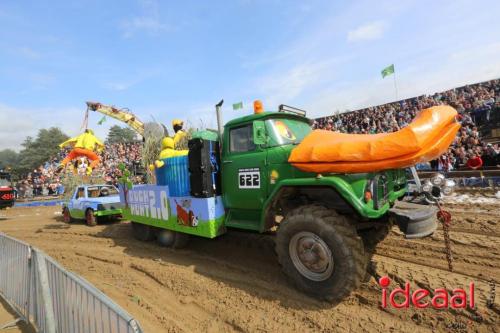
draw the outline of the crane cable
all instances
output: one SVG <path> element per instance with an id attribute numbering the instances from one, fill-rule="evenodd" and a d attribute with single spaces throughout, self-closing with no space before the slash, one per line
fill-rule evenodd
<path id="1" fill-rule="evenodd" d="M 85 115 L 81 126 L 80 129 L 81 130 L 87 130 L 88 126 L 89 107 L 88 106 L 85 112 Z"/>

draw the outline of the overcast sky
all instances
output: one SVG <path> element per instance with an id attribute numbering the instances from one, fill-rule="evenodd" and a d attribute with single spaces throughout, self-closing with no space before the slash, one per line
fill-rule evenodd
<path id="1" fill-rule="evenodd" d="M 84 116 L 85 101 L 93 100 L 130 109 L 145 122 L 154 119 L 169 124 L 173 118 L 187 119 L 196 127 L 201 121 L 207 126 L 216 127 L 213 106 L 223 97 L 225 101 L 223 110 L 225 121 L 251 111 L 251 101 L 261 99 L 266 110 L 275 110 L 279 104 L 289 104 L 308 110 L 311 117 L 393 101 L 395 97 L 393 77 L 381 78 L 380 71 L 391 63 L 395 64 L 399 98 L 434 92 L 466 84 L 500 77 L 500 1 L 292 1 L 288 0 L 180 1 L 132 0 L 128 1 L 66 0 L 45 2 L 33 1 L 1 0 L 0 5 L 0 148 L 18 149 L 26 136 L 34 136 L 40 128 L 58 126 L 69 135 L 77 135 Z M 95 123 L 102 117 L 91 112 L 89 124 L 104 140 L 109 126 L 119 123 L 108 119 L 101 127 Z M 231 104 L 242 101 L 245 110 L 232 111 Z"/>

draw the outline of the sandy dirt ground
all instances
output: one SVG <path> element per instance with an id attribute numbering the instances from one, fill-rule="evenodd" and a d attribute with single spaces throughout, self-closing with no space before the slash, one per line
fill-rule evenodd
<path id="1" fill-rule="evenodd" d="M 451 273 L 447 271 L 442 230 L 438 231 L 429 238 L 417 240 L 404 240 L 396 228 L 379 246 L 373 260 L 376 277 L 387 275 L 392 279 L 391 289 L 410 280 L 412 288 L 424 288 L 432 291 L 437 288 L 466 288 L 472 280 L 476 286 L 476 309 L 408 309 L 380 308 L 381 290 L 374 276 L 336 308 L 308 297 L 293 289 L 282 274 L 274 252 L 271 237 L 233 232 L 215 240 L 193 239 L 187 249 L 175 250 L 159 247 L 155 242 L 145 243 L 133 239 L 130 223 L 124 222 L 88 227 L 80 223 L 64 225 L 58 207 L 18 208 L 0 212 L 0 231 L 39 247 L 71 270 L 83 276 L 107 294 L 136 318 L 147 332 L 336 332 L 340 331 L 363 332 L 500 332 L 500 286 L 495 291 L 496 304 L 491 308 L 486 307 L 486 299 L 491 296 L 491 281 L 498 285 L 500 278 L 500 206 L 496 204 L 447 205 L 453 216 L 451 234 L 455 271 Z"/>

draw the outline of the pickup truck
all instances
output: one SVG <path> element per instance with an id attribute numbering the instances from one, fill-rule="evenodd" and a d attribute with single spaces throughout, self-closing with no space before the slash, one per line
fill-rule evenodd
<path id="1" fill-rule="evenodd" d="M 100 218 L 120 218 L 122 213 L 122 205 L 118 194 L 118 190 L 112 185 L 79 185 L 74 191 L 71 197 L 67 202 L 63 203 L 63 207 L 62 211 L 64 222 L 69 223 L 79 219 L 84 220 L 88 226 L 95 226 Z"/>

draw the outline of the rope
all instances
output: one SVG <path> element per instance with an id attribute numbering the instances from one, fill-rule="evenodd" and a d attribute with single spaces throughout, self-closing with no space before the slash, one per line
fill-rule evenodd
<path id="1" fill-rule="evenodd" d="M 87 110 L 86 108 L 84 119 L 80 128 L 80 130 L 87 130 L 88 126 L 88 119 L 89 111 L 89 107 L 87 107 Z"/>

